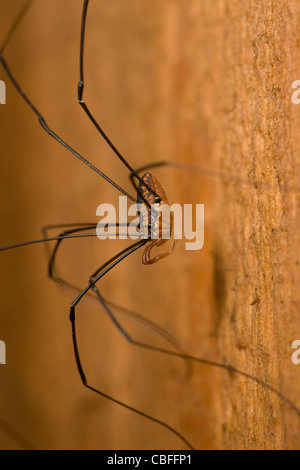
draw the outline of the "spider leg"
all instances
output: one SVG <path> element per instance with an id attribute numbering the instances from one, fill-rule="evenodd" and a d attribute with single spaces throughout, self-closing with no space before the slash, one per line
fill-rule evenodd
<path id="1" fill-rule="evenodd" d="M 136 313 L 121 306 L 113 303 L 106 299 L 102 300 L 111 307 L 119 311 L 124 315 L 131 317 L 143 324 L 162 337 L 169 343 L 179 351 L 184 354 L 185 352 L 176 339 L 168 332 L 153 322 Z M 72 284 L 59 276 L 56 271 L 56 258 L 59 246 L 68 239 L 61 238 L 52 251 L 47 243 L 48 249 L 49 265 L 48 269 L 49 277 L 60 286 L 70 289 L 80 294 L 81 290 L 79 287 Z M 71 234 L 89 230 L 94 230 L 97 226 L 92 223 L 76 223 L 72 224 L 58 224 L 46 226 L 42 228 L 42 233 L 45 239 L 47 239 L 49 235 L 49 231 L 53 229 L 57 229 L 73 227 L 73 229 L 62 232 L 59 236 L 63 237 L 67 234 Z M 96 300 L 89 292 L 87 295 Z M 119 227 L 124 225 L 119 223 Z M 126 224 L 127 227 L 130 224 Z"/>
<path id="2" fill-rule="evenodd" d="M 55 267 L 55 262 L 58 250 L 61 245 L 63 241 L 65 241 L 64 237 L 74 234 L 82 232 L 93 231 L 97 229 L 98 224 L 93 223 L 91 224 L 77 224 L 55 225 L 45 226 L 42 230 L 43 235 L 46 240 L 49 230 L 62 228 L 75 227 L 71 229 L 65 230 L 58 235 L 60 239 L 56 242 L 55 246 L 49 253 L 49 266 L 48 270 L 50 278 L 56 281 L 59 281 L 59 278 L 54 276 L 53 274 Z M 119 228 L 124 227 L 128 228 L 129 224 L 122 224 L 116 223 L 118 224 L 106 224 L 106 227 Z"/>
<path id="3" fill-rule="evenodd" d="M 131 254 L 144 246 L 147 242 L 147 240 L 143 240 L 137 242 L 114 257 L 108 262 L 103 265 L 90 279 L 89 285 L 81 292 L 71 305 L 70 312 L 70 318 L 72 329 L 72 337 L 75 356 L 77 367 L 82 383 L 86 388 L 111 401 L 147 419 L 167 429 L 175 435 L 191 449 L 193 449 L 192 445 L 176 430 L 166 423 L 120 401 L 89 385 L 81 362 L 77 338 L 76 325 L 76 316 L 75 311 L 76 307 L 88 292 L 92 290 L 97 294 L 99 299 L 104 306 L 111 319 L 120 331 L 130 343 L 134 343 L 132 338 L 117 320 L 106 304 L 95 284 L 117 265 Z"/>
<path id="4" fill-rule="evenodd" d="M 5 421 L 2 419 L 0 419 L 0 428 L 8 435 L 18 444 L 24 449 L 29 450 L 36 450 L 35 448 L 30 441 L 13 427 Z"/>
<path id="5" fill-rule="evenodd" d="M 119 151 L 109 138 L 100 125 L 94 116 L 85 102 L 83 98 L 85 82 L 84 77 L 84 48 L 86 32 L 86 27 L 87 13 L 89 4 L 89 0 L 84 0 L 82 18 L 81 32 L 80 43 L 80 77 L 78 85 L 78 101 L 85 113 L 98 131 L 117 156 L 130 172 L 132 176 L 136 178 L 154 195 L 157 202 L 160 202 L 160 197 L 145 183 L 144 183 L 139 175 L 131 166 L 124 157 Z"/>

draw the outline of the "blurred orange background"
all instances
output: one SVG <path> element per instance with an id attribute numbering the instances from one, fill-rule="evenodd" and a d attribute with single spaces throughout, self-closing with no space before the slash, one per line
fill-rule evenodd
<path id="1" fill-rule="evenodd" d="M 291 343 L 299 334 L 297 310 L 299 303 L 296 237 L 289 242 L 287 255 L 275 272 L 271 306 L 256 285 L 268 284 L 258 266 L 265 250 L 254 252 L 253 245 L 262 228 L 257 221 L 263 197 L 256 198 L 257 185 L 240 184 L 251 176 L 268 130 L 252 125 L 261 95 L 271 107 L 278 102 L 263 88 L 270 75 L 259 74 L 253 65 L 254 39 L 268 13 L 289 18 L 265 0 L 257 23 L 255 2 L 218 1 L 148 0 L 90 0 L 87 25 L 85 100 L 109 137 L 134 168 L 164 159 L 226 173 L 230 178 L 212 178 L 202 173 L 166 168 L 153 171 L 165 189 L 170 203 L 205 203 L 205 247 L 200 252 L 186 251 L 180 242 L 173 255 L 152 266 L 141 265 L 142 252 L 135 253 L 117 267 L 101 282 L 101 294 L 115 303 L 144 316 L 175 336 L 186 351 L 200 357 L 230 363 L 273 384 L 296 402 L 300 385 L 298 369 L 290 365 Z M 84 389 L 75 364 L 68 310 L 76 294 L 61 288 L 47 278 L 47 250 L 41 245 L 0 253 L 0 337 L 7 345 L 7 366 L 0 366 L 0 449 L 19 449 L 27 446 L 6 427 L 11 426 L 36 449 L 185 449 L 183 443 L 168 431 Z M 90 385 L 175 427 L 198 449 L 249 448 L 299 448 L 298 417 L 269 392 L 240 377 L 206 366 L 194 365 L 129 345 L 97 302 L 86 300 L 77 310 L 80 353 Z M 97 222 L 96 209 L 101 202 L 117 204 L 119 193 L 44 133 L 37 119 L 0 69 L 0 78 L 7 83 L 7 104 L 0 107 L 1 142 L 0 203 L 1 225 L 0 246 L 37 239 L 43 226 L 50 224 Z M 37 0 L 10 42 L 4 56 L 20 84 L 53 130 L 108 176 L 133 194 L 127 171 L 104 142 L 77 103 L 77 85 L 79 77 L 79 46 L 82 0 Z M 129 244 L 121 240 L 83 240 L 66 242 L 57 261 L 61 274 L 84 289 L 91 273 Z M 274 121 L 286 110 L 290 120 L 282 177 L 293 174 L 291 159 L 297 160 L 300 124 L 296 107 L 290 111 L 289 83 L 297 77 L 297 61 L 289 59 L 289 72 Z M 115 311 L 135 339 L 168 348 L 168 343 L 144 325 Z M 0 44 L 24 2 L 0 0 Z M 257 327 L 265 340 L 273 325 L 259 318 L 259 310 L 270 312 L 280 336 L 272 356 L 273 342 L 250 342 Z M 283 194 L 283 212 L 286 221 L 297 220 L 299 209 L 297 191 Z M 294 6 L 289 33 L 297 29 L 300 8 Z M 273 162 L 262 157 L 259 178 L 264 178 Z M 287 41 L 296 58 L 297 38 L 288 35 Z M 275 245 L 274 258 L 286 253 Z M 278 147 L 265 144 L 273 157 Z M 283 219 L 274 217 L 284 232 Z M 269 54 L 270 41 L 261 45 Z M 261 424 L 264 432 L 254 438 Z M 265 58 L 258 66 L 268 67 Z"/>
<path id="2" fill-rule="evenodd" d="M 212 14 L 198 7 L 185 9 L 182 2 L 138 1 L 125 2 L 115 0 L 111 2 L 90 2 L 87 27 L 86 52 L 86 101 L 112 140 L 134 167 L 167 159 L 186 163 L 203 162 L 210 156 L 207 129 L 209 98 L 201 87 L 206 71 L 193 71 L 183 55 L 193 46 L 201 56 L 207 54 L 200 30 L 197 47 L 186 35 L 199 14 Z M 184 448 L 183 444 L 169 432 L 85 390 L 81 384 L 74 359 L 69 318 L 69 307 L 76 294 L 61 289 L 47 278 L 47 255 L 42 245 L 1 253 L 1 338 L 7 345 L 7 366 L 1 367 L 0 417 L 30 441 L 35 448 L 63 449 L 114 448 Z M 7 82 L 7 105 L 1 108 L 1 246 L 39 238 L 44 225 L 96 221 L 96 207 L 102 202 L 117 203 L 119 194 L 45 134 L 35 117 L 1 71 L 1 77 Z M 215 410 L 217 406 L 212 393 L 215 372 L 199 366 L 191 371 L 182 360 L 168 358 L 130 346 L 115 328 L 99 305 L 86 301 L 78 309 L 79 340 L 89 382 L 100 389 L 172 425 L 198 446 L 210 448 L 217 445 Z M 99 136 L 78 105 L 76 93 L 79 76 L 79 41 L 82 1 L 36 1 L 13 37 L 5 56 L 16 78 L 53 129 L 65 140 L 100 169 L 133 194 L 126 170 Z M 175 336 L 191 351 L 214 357 L 214 320 L 211 297 L 211 252 L 208 233 L 203 252 L 186 252 L 181 242 L 173 255 L 154 266 L 141 266 L 141 251 L 127 259 L 104 280 L 102 291 L 105 297 L 150 319 Z M 110 257 L 129 244 L 123 241 L 85 241 L 66 243 L 59 262 L 60 270 L 70 279 L 85 288 L 89 276 Z M 165 188 L 170 202 L 202 203 L 211 201 L 206 177 L 166 167 L 155 173 Z M 1 35 L 3 39 L 23 2 L 1 1 Z M 169 346 L 145 327 L 119 316 L 135 337 L 157 345 Z M 17 448 L 22 445 L 0 428 L 0 448 Z M 197 97 L 188 96 L 197 80 Z"/>

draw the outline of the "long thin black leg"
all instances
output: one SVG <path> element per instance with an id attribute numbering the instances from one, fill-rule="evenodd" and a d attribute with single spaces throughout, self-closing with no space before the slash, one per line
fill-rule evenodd
<path id="1" fill-rule="evenodd" d="M 165 354 L 205 365 L 219 368 L 234 373 L 254 382 L 274 394 L 292 409 L 298 416 L 300 419 L 300 409 L 287 397 L 281 392 L 262 380 L 238 369 L 228 364 L 221 363 L 193 356 L 186 353 L 181 353 L 168 350 L 143 343 L 133 340 L 130 336 L 131 343 L 149 350 Z M 110 269 L 123 259 L 124 259 L 126 250 L 125 250 L 113 258 L 111 261 L 117 260 L 96 278 L 94 282 L 98 282 Z M 155 331 L 168 339 L 168 335 L 156 325 L 150 324 L 148 326 Z M 92 288 L 91 283 L 85 290 L 80 293 L 75 302 L 79 303 L 79 302 L 88 292 Z M 15 246 L 25 246 L 32 243 L 40 242 L 46 240 L 42 240 L 18 245 Z M 72 288 L 73 289 L 80 290 L 62 280 L 63 284 Z M 139 248 L 138 243 L 132 247 L 134 251 Z M 58 241 L 59 237 L 54 237 L 51 239 L 47 239 L 47 241 L 54 240 Z M 147 324 L 144 319 L 138 316 L 138 320 Z M 141 246 L 147 242 L 147 240 L 140 241 Z M 102 298 L 101 294 L 101 303 L 105 302 L 107 304 L 109 303 Z M 98 393 L 98 391 L 89 386 L 87 387 Z M 136 315 L 129 312 L 130 316 L 136 317 Z M 68 239 L 68 235 L 65 237 L 60 239 Z M 87 236 L 87 234 L 77 236 Z M 111 307 L 116 307 L 113 303 Z M 120 331 L 124 330 L 122 326 Z M 124 254 L 123 258 L 119 257 Z M 72 234 L 69 238 L 73 238 Z M 107 267 L 107 263 L 103 266 Z M 115 403 L 119 403 L 116 399 Z M 118 305 L 117 308 L 121 309 Z"/>
<path id="2" fill-rule="evenodd" d="M 95 222 L 92 222 L 88 223 L 75 223 L 57 224 L 53 224 L 42 227 L 41 230 L 42 235 L 46 240 L 49 236 L 49 231 L 54 230 L 77 228 L 86 227 L 94 227 L 96 226 Z M 46 244 L 47 252 L 49 259 L 51 255 L 51 251 L 49 246 L 46 242 Z"/>
<path id="3" fill-rule="evenodd" d="M 121 306 L 113 303 L 106 299 L 103 299 L 106 304 L 112 308 L 113 308 L 141 323 L 162 337 L 179 351 L 183 353 L 185 352 L 176 339 L 169 333 L 153 322 L 136 313 Z M 55 255 L 53 249 L 48 252 L 49 260 L 49 267 L 48 269 L 49 277 L 60 286 L 67 288 L 79 293 L 82 292 L 80 288 L 63 279 L 56 274 L 55 264 L 58 247 Z M 95 229 L 96 225 L 92 223 L 75 223 L 71 224 L 56 224 L 43 227 L 42 233 L 46 240 L 49 236 L 48 232 L 53 229 L 57 229 L 73 227 L 72 231 L 70 232 L 75 233 L 82 230 Z M 64 238 L 63 235 L 68 232 L 64 231 L 61 235 L 60 241 L 68 240 L 68 238 Z M 94 296 L 90 297 L 96 300 Z M 119 223 L 119 227 L 123 225 Z M 130 224 L 124 224 L 127 226 Z"/>
<path id="4" fill-rule="evenodd" d="M 130 247 L 123 250 L 103 265 L 98 271 L 98 273 L 101 269 L 101 273 L 97 277 L 95 280 L 96 283 L 101 278 L 116 265 L 120 263 L 121 261 L 132 253 L 146 244 L 148 240 L 143 240 L 137 242 Z M 88 292 L 91 290 L 92 286 L 90 283 L 80 294 L 74 301 L 72 304 L 73 307 L 76 307 L 77 305 L 86 294 Z"/>
<path id="5" fill-rule="evenodd" d="M 47 134 L 56 140 L 61 145 L 92 170 L 95 172 L 128 198 L 134 202 L 136 202 L 135 198 L 128 193 L 111 179 L 102 172 L 87 160 L 69 145 L 52 130 L 46 123 L 45 119 L 21 87 L 12 72 L 3 56 L 3 54 L 14 32 L 22 20 L 33 2 L 28 2 L 22 9 L 5 38 L 0 49 L 0 62 L 13 85 L 34 113 L 38 118 L 40 124 Z"/>
<path id="6" fill-rule="evenodd" d="M 133 345 L 141 347 L 155 351 L 157 351 L 156 347 L 145 343 L 136 341 L 122 325 L 118 321 L 112 311 L 108 303 L 102 296 L 100 292 L 93 279 L 94 278 L 90 278 L 90 282 L 92 289 L 96 294 L 100 302 L 108 315 L 112 321 L 129 343 Z M 178 347 L 178 344 L 173 341 L 173 345 L 177 346 L 177 349 L 181 349 L 182 359 L 185 359 L 185 351 Z M 170 341 L 168 336 L 166 339 Z"/>
<path id="7" fill-rule="evenodd" d="M 76 307 L 90 289 L 94 289 L 94 284 L 90 283 L 80 294 L 71 305 L 70 314 L 70 319 L 72 327 L 72 334 L 75 357 L 77 366 L 83 385 L 87 388 L 101 396 L 133 412 L 157 424 L 162 426 L 171 432 L 179 438 L 191 449 L 193 449 L 192 445 L 185 439 L 186 438 L 166 423 L 151 416 L 112 397 L 93 387 L 88 384 L 83 368 L 80 357 L 77 339 L 75 309 Z M 122 251 L 119 255 L 115 256 L 111 264 L 107 265 L 107 263 L 95 280 L 97 282 L 123 260 L 131 254 L 146 244 L 147 240 L 143 240 L 136 243 L 127 249 Z M 130 341 L 130 337 L 128 334 L 126 338 Z M 114 323 L 118 325 L 118 321 Z"/>
<path id="8" fill-rule="evenodd" d="M 118 329 L 119 328 L 126 339 L 133 345 L 146 349 L 157 352 L 187 360 L 202 364 L 203 365 L 216 367 L 234 373 L 254 382 L 274 394 L 291 408 L 298 416 L 300 419 L 300 410 L 293 402 L 277 389 L 260 379 L 236 368 L 228 364 L 224 364 L 189 355 L 190 354 L 176 352 L 153 346 L 133 339 L 119 323 Z M 93 285 L 93 289 L 97 294 L 98 298 L 105 308 L 111 319 L 115 322 L 114 315 L 94 283 Z"/>
<path id="9" fill-rule="evenodd" d="M 85 386 L 91 390 L 132 411 L 140 415 L 165 427 L 182 439 L 192 449 L 191 444 L 181 435 L 169 425 L 156 419 L 117 400 L 88 385 L 80 359 L 77 341 L 75 319 L 75 308 L 91 288 L 95 292 L 111 319 L 125 338 L 132 344 L 149 350 L 192 361 L 206 365 L 229 371 L 244 377 L 256 383 L 274 394 L 289 406 L 300 417 L 300 409 L 288 398 L 278 390 L 256 377 L 242 371 L 230 365 L 219 363 L 189 355 L 167 350 L 134 340 L 116 319 L 100 293 L 96 285 L 100 280 L 104 276 L 114 267 L 133 252 L 140 248 L 147 242 L 145 240 L 137 243 L 127 250 L 125 250 L 111 260 L 109 265 L 107 262 L 101 269 L 96 272 L 100 273 L 94 279 L 90 278 L 90 284 L 79 295 L 71 306 L 70 317 L 72 325 L 72 330 L 74 349 L 78 370 L 82 381 Z"/>
<path id="10" fill-rule="evenodd" d="M 173 165 L 171 162 L 165 161 L 160 161 L 162 162 L 157 162 L 151 163 L 147 165 L 144 165 L 135 170 L 135 171 L 137 174 L 141 173 L 145 171 L 152 170 L 150 169 L 166 166 L 175 166 L 177 165 Z M 136 192 L 137 191 L 138 193 L 138 187 L 136 183 L 132 174 L 131 172 L 129 175 L 129 177 L 131 182 Z"/>
<path id="11" fill-rule="evenodd" d="M 5 431 L 7 435 L 11 436 L 12 439 L 22 447 L 27 450 L 36 450 L 32 443 L 28 441 L 26 437 L 21 434 L 14 428 L 4 420 L 0 419 L 0 427 Z"/>
<path id="12" fill-rule="evenodd" d="M 45 241 L 48 237 L 48 231 L 56 229 L 60 229 L 64 228 L 69 230 L 65 230 L 59 234 L 59 237 L 65 237 L 65 235 L 74 233 L 78 233 L 82 231 L 86 231 L 96 229 L 96 223 L 92 223 L 88 224 L 57 224 L 46 226 L 41 229 Z M 48 269 L 49 278 L 53 278 L 52 274 L 54 269 L 55 260 L 57 251 L 63 239 L 58 240 L 53 249 L 50 249 L 49 245 L 46 243 L 47 254 L 49 258 Z M 73 227 L 72 229 L 68 227 Z"/>
<path id="13" fill-rule="evenodd" d="M 134 177 L 138 179 L 155 197 L 155 201 L 159 203 L 161 200 L 159 196 L 144 182 L 138 174 L 131 166 L 119 151 L 109 138 L 95 118 L 87 105 L 84 100 L 83 97 L 85 83 L 84 78 L 84 51 L 86 27 L 87 12 L 89 4 L 89 0 L 84 0 L 82 18 L 81 32 L 80 45 L 80 79 L 78 85 L 78 101 L 80 105 L 83 109 L 86 114 L 98 131 L 117 156 L 121 161 L 128 169 Z"/>
<path id="14" fill-rule="evenodd" d="M 188 165 L 170 161 L 161 161 L 159 162 L 155 162 L 147 165 L 143 165 L 134 171 L 139 174 L 143 172 L 148 171 L 154 168 L 165 167 L 167 166 L 183 170 L 197 172 L 201 174 L 206 175 L 212 177 L 225 178 L 225 173 L 193 167 Z M 132 174 L 130 172 L 129 177 L 131 182 L 135 190 L 138 191 L 138 188 L 136 184 Z"/>
<path id="15" fill-rule="evenodd" d="M 16 30 L 24 18 L 27 14 L 29 10 L 32 6 L 35 1 L 36 0 L 28 0 L 24 5 L 17 16 L 9 30 L 9 31 L 0 47 L 0 55 L 3 55 L 2 54 L 8 45 Z"/>
<path id="16" fill-rule="evenodd" d="M 52 242 L 64 239 L 69 239 L 90 238 L 97 237 L 97 233 L 93 233 L 87 234 L 88 233 L 84 233 L 82 234 L 78 234 L 61 237 L 57 236 L 46 239 L 44 238 L 27 242 L 20 243 L 3 247 L 0 247 L 0 252 L 2 252 L 18 248 L 30 246 L 47 242 Z"/>
<path id="17" fill-rule="evenodd" d="M 144 165 L 135 170 L 138 174 L 151 169 L 160 167 L 169 166 L 177 167 L 177 165 L 175 162 L 161 161 L 160 162 L 156 162 L 148 164 L 149 165 Z M 138 190 L 137 186 L 131 173 L 130 172 L 129 177 L 131 182 L 133 186 L 136 191 Z"/>
<path id="18" fill-rule="evenodd" d="M 147 170 L 160 167 L 164 167 L 168 166 L 176 169 L 190 172 L 198 174 L 212 178 L 220 179 L 232 182 L 268 190 L 268 189 L 272 189 L 272 185 L 258 180 L 252 181 L 244 179 L 224 171 L 221 171 L 202 168 L 196 166 L 174 161 L 159 161 L 161 162 L 156 162 L 145 165 L 135 170 L 137 173 L 141 173 Z M 132 178 L 130 173 L 129 177 L 136 191 L 137 188 L 135 183 Z"/>

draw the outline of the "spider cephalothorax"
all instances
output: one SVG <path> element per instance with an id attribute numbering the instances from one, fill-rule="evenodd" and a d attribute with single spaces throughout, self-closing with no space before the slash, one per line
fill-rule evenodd
<path id="1" fill-rule="evenodd" d="M 143 253 L 143 264 L 152 264 L 167 256 L 173 252 L 175 247 L 176 242 L 174 242 L 172 249 L 153 258 L 151 258 L 151 251 L 154 246 L 159 247 L 167 242 L 171 238 L 173 230 L 173 216 L 170 212 L 167 198 L 163 188 L 155 176 L 148 172 L 143 175 L 142 180 L 146 183 L 147 187 L 140 183 L 138 189 L 138 194 L 137 199 L 139 206 L 141 232 L 143 237 L 149 239 L 149 243 Z M 151 188 L 151 191 L 147 188 Z"/>

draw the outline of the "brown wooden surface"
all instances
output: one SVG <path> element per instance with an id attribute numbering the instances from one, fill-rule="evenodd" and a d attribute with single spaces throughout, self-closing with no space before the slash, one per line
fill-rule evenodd
<path id="1" fill-rule="evenodd" d="M 91 0 L 87 44 L 86 99 L 113 141 L 134 166 L 167 159 L 223 172 L 222 179 L 166 168 L 155 173 L 167 192 L 169 202 L 206 203 L 205 248 L 199 252 L 186 252 L 182 243 L 171 257 L 151 267 L 141 266 L 141 253 L 131 256 L 103 282 L 103 293 L 117 303 L 144 315 L 179 338 L 186 349 L 195 355 L 231 364 L 270 383 L 299 405 L 300 369 L 291 364 L 291 343 L 299 337 L 299 186 L 298 182 L 300 109 L 291 103 L 291 83 L 298 78 L 300 8 L 296 1 L 242 1 L 114 0 L 108 2 Z M 181 442 L 167 431 L 92 394 L 82 387 L 75 365 L 68 314 L 75 293 L 64 291 L 47 279 L 47 257 L 42 245 L 1 254 L 1 296 L 0 339 L 7 343 L 7 365 L 0 368 L 0 418 L 32 442 L 35 447 L 53 449 L 184 448 Z M 246 379 L 206 366 L 186 367 L 185 362 L 129 347 L 96 303 L 87 301 L 78 311 L 82 355 L 90 384 L 171 424 L 200 449 L 299 449 L 299 416 L 268 391 Z M 0 245 L 38 238 L 40 227 L 47 224 L 94 221 L 96 208 L 102 202 L 117 202 L 118 193 L 83 166 L 44 133 L 32 113 L 0 72 L 8 86 L 7 106 L 1 106 Z M 68 1 L 38 0 L 7 50 L 6 57 L 21 84 L 52 127 L 70 144 L 129 190 L 127 173 L 81 112 L 76 100 L 81 2 Z M 91 272 L 126 245 L 121 241 L 69 243 L 59 263 L 64 274 L 84 287 Z M 3 38 L 22 2 L 1 0 L 0 32 Z M 135 337 L 160 345 L 167 344 L 145 328 L 120 316 Z M 22 446 L 1 427 L 0 446 L 4 449 Z"/>

